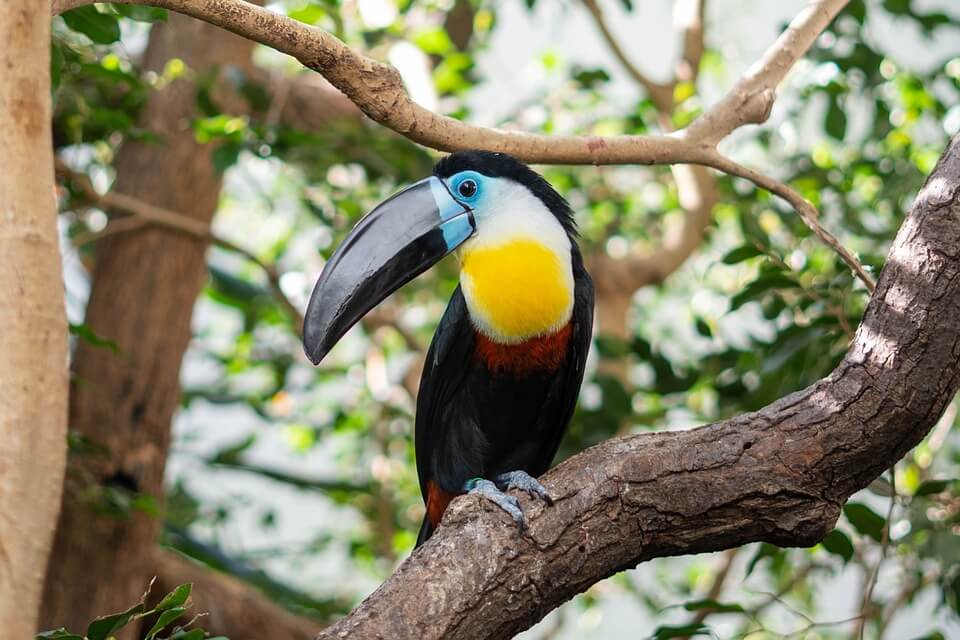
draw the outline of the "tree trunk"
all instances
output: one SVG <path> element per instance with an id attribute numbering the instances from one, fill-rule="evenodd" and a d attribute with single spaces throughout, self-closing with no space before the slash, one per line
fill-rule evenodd
<path id="1" fill-rule="evenodd" d="M 53 555 L 49 565 L 42 612 L 44 626 L 80 629 L 95 616 L 123 609 L 137 601 L 152 576 L 152 557 L 161 519 L 137 510 L 124 517 L 103 515 L 86 498 L 105 486 L 149 495 L 162 505 L 162 480 L 169 442 L 171 419 L 178 403 L 180 361 L 191 337 L 190 322 L 194 303 L 206 277 L 205 242 L 163 228 L 146 229 L 109 236 L 100 241 L 85 322 L 95 333 L 118 344 L 118 352 L 81 342 L 74 357 L 69 413 L 71 428 L 110 451 L 107 456 L 74 456 L 71 461 Z M 126 141 L 118 156 L 117 191 L 209 224 L 217 207 L 221 181 L 211 162 L 212 145 L 199 145 L 194 138 L 191 121 L 196 115 L 196 87 L 189 74 L 152 94 L 139 124 L 159 137 L 161 142 Z M 168 21 L 154 26 L 144 61 L 145 68 L 160 70 L 170 58 L 181 58 L 190 69 L 201 74 L 215 65 L 246 65 L 255 44 L 198 21 L 172 13 Z"/>
<path id="2" fill-rule="evenodd" d="M 0 175 L 0 426 L 0 628 L 5 638 L 30 638 L 36 630 L 36 614 L 60 499 L 66 450 L 67 358 L 67 332 L 57 231 L 50 121 L 49 49 L 50 23 L 48 6 L 35 0 L 8 0 L 0 4 L 0 158 L 5 159 Z"/>

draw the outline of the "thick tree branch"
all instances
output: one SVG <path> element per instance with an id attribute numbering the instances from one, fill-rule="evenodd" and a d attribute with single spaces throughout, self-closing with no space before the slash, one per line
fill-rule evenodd
<path id="1" fill-rule="evenodd" d="M 523 536 L 498 508 L 475 496 L 459 497 L 451 505 L 437 533 L 349 616 L 321 634 L 320 638 L 375 637 L 406 638 L 505 638 L 532 625 L 549 611 L 601 579 L 651 558 L 724 549 L 761 540 L 784 546 L 811 546 L 832 529 L 845 500 L 888 468 L 928 433 L 960 385 L 960 144 L 955 139 L 920 192 L 893 245 L 879 283 L 846 357 L 830 376 L 761 410 L 690 431 L 639 435 L 610 440 L 569 459 L 541 479 L 557 500 L 552 508 L 518 495 L 531 521 Z"/>

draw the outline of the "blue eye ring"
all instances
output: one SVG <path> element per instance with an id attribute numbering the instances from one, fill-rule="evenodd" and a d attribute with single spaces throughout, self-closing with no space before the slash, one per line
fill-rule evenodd
<path id="1" fill-rule="evenodd" d="M 466 202 L 476 202 L 479 198 L 482 191 L 483 181 L 483 177 L 475 171 L 464 171 L 452 177 L 450 181 L 450 187 L 453 194 L 457 199 Z"/>

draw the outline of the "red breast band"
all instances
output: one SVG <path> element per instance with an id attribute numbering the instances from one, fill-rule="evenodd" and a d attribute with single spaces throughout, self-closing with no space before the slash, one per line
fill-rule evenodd
<path id="1" fill-rule="evenodd" d="M 475 353 L 478 359 L 485 364 L 490 371 L 522 376 L 537 372 L 551 372 L 556 370 L 564 361 L 572 331 L 572 324 L 568 322 L 565 326 L 551 334 L 536 337 L 517 344 L 504 344 L 496 342 L 477 331 Z"/>

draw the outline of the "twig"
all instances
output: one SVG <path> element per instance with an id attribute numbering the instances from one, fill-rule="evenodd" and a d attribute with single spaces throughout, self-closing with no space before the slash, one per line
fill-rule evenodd
<path id="1" fill-rule="evenodd" d="M 699 75 L 700 65 L 705 48 L 705 33 L 704 24 L 707 0 L 681 0 L 675 3 L 675 11 L 686 13 L 680 17 L 686 19 L 679 24 L 683 42 L 683 49 L 675 71 L 676 79 L 681 82 L 694 83 Z"/>
<path id="2" fill-rule="evenodd" d="M 892 493 L 882 534 L 880 555 L 867 583 L 861 605 L 858 627 L 856 631 L 856 637 L 863 640 L 866 624 L 873 612 L 872 597 L 881 567 L 885 559 L 890 539 L 890 531 L 893 513 L 897 500 L 897 495 L 895 479 L 895 464 L 889 471 Z"/>
<path id="3" fill-rule="evenodd" d="M 740 549 L 741 548 L 733 548 L 725 551 L 722 556 L 722 562 L 715 574 L 710 587 L 705 597 L 707 600 L 716 601 L 720 598 L 727 578 Z M 716 612 L 706 608 L 698 609 L 686 624 L 691 625 L 702 624 L 708 616 Z"/>
<path id="4" fill-rule="evenodd" d="M 70 181 L 77 186 L 88 200 L 107 211 L 114 210 L 124 211 L 133 217 L 114 220 L 101 232 L 80 238 L 78 244 L 86 243 L 114 233 L 125 232 L 147 224 L 155 224 L 211 243 L 223 249 L 239 254 L 262 269 L 267 278 L 271 293 L 293 320 L 298 334 L 302 332 L 303 315 L 282 290 L 280 283 L 280 275 L 275 265 L 264 261 L 250 251 L 216 234 L 204 223 L 176 212 L 152 205 L 136 198 L 115 192 L 100 194 L 85 174 L 75 172 L 58 159 L 55 166 L 57 174 Z"/>
<path id="5" fill-rule="evenodd" d="M 836 252 L 853 273 L 860 279 L 871 294 L 876 289 L 876 283 L 856 257 L 845 248 L 839 240 L 822 226 L 818 220 L 819 214 L 815 207 L 800 194 L 782 182 L 740 164 L 716 151 L 709 152 L 703 163 L 729 174 L 747 179 L 756 185 L 786 200 L 797 212 L 801 219 L 819 239 Z"/>
<path id="6" fill-rule="evenodd" d="M 617 39 L 612 33 L 605 19 L 597 0 L 582 0 L 583 4 L 588 11 L 611 52 L 635 82 L 644 88 L 659 112 L 664 113 L 670 113 L 673 109 L 673 83 L 662 84 L 650 80 L 629 58 Z"/>

